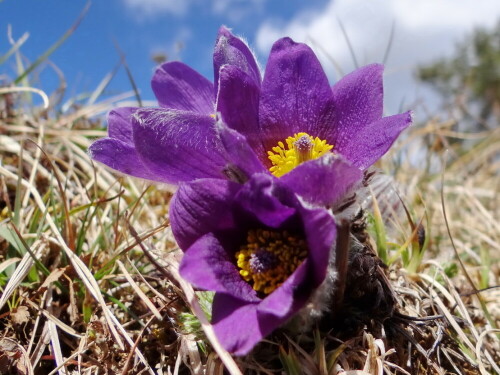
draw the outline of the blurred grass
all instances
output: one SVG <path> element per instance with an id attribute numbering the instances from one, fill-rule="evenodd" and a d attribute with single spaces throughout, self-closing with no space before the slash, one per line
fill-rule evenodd
<path id="1" fill-rule="evenodd" d="M 209 315 L 211 293 L 194 293 L 179 277 L 176 270 L 181 256 L 168 226 L 168 206 L 172 191 L 127 177 L 118 177 L 90 160 L 85 152 L 93 139 L 107 135 L 101 119 L 108 110 L 138 95 L 136 91 L 105 99 L 101 97 L 118 67 L 102 80 L 94 92 L 56 106 L 52 101 L 47 108 L 34 105 L 30 97 L 17 92 L 16 82 L 29 89 L 31 75 L 51 53 L 50 49 L 26 69 L 20 57 L 24 36 L 2 55 L 2 64 L 14 57 L 18 63 L 15 80 L 0 91 L 0 323 L 0 364 L 12 371 L 42 374 L 56 370 L 60 373 L 147 373 L 200 374 L 223 374 L 223 363 L 237 373 L 231 358 L 218 348 L 206 323 L 195 318 Z M 500 319 L 499 286 L 500 235 L 498 189 L 500 182 L 500 129 L 477 133 L 459 133 L 453 129 L 460 119 L 452 121 L 435 118 L 411 128 L 405 137 L 377 166 L 395 180 L 369 197 L 368 221 L 372 242 L 382 260 L 388 265 L 388 277 L 398 297 L 398 310 L 404 315 L 431 319 L 427 322 L 409 321 L 404 328 L 393 327 L 396 333 L 411 337 L 404 346 L 396 344 L 389 331 L 381 335 L 368 329 L 346 340 L 339 340 L 333 332 L 314 329 L 296 336 L 285 330 L 275 333 L 247 357 L 235 360 L 244 373 L 328 374 L 379 373 L 437 373 L 487 374 L 497 372 L 500 348 L 497 328 Z M 474 137 L 474 145 L 459 140 Z M 441 204 L 446 207 L 446 222 Z M 457 255 L 464 264 L 460 268 Z"/>

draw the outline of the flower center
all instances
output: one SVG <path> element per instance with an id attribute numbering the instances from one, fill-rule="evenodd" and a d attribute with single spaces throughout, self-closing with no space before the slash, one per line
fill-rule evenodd
<path id="1" fill-rule="evenodd" d="M 299 237 L 290 234 L 286 231 L 276 231 L 261 229 L 257 229 L 248 231 L 246 244 L 242 245 L 236 255 L 237 265 L 240 270 L 239 272 L 243 279 L 251 284 L 254 290 L 267 295 L 271 293 L 277 288 L 293 273 L 306 257 L 308 252 L 305 240 Z"/>
<path id="2" fill-rule="evenodd" d="M 323 155 L 334 147 L 328 144 L 326 140 L 322 140 L 317 137 L 315 138 L 304 132 L 300 132 L 286 139 L 286 146 L 280 141 L 277 146 L 273 147 L 272 151 L 268 151 L 268 157 L 272 164 L 269 170 L 275 176 L 280 177 L 289 172 L 297 166 L 305 161 L 315 159 Z"/>

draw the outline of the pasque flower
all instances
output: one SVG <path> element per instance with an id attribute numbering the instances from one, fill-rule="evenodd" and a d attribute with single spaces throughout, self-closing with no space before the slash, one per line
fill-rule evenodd
<path id="1" fill-rule="evenodd" d="M 170 214 L 172 229 L 178 243 L 185 251 L 180 268 L 181 275 L 198 288 L 215 292 L 212 310 L 212 324 L 221 344 L 229 351 L 238 355 L 246 354 L 264 337 L 288 320 L 306 304 L 315 290 L 325 281 L 328 264 L 334 257 L 333 247 L 336 236 L 336 228 L 333 216 L 327 209 L 306 207 L 282 181 L 266 173 L 255 173 L 245 184 L 219 179 L 203 179 L 181 184 L 172 201 Z"/>
<path id="2" fill-rule="evenodd" d="M 158 68 L 152 79 L 152 87 L 159 104 L 159 108 L 119 108 L 110 112 L 108 119 L 109 137 L 96 141 L 89 149 L 92 158 L 122 173 L 151 180 L 175 184 L 200 178 L 234 178 L 242 175 L 244 180 L 254 173 L 266 172 L 283 178 L 292 173 L 300 173 L 304 180 L 309 180 L 309 174 L 317 175 L 319 167 L 322 177 L 327 178 L 328 170 L 337 168 L 338 157 L 327 162 L 310 163 L 326 155 L 337 154 L 361 170 L 370 166 L 386 152 L 403 129 L 412 123 L 410 112 L 382 118 L 383 103 L 382 66 L 377 64 L 366 66 L 344 77 L 331 87 L 318 59 L 307 45 L 293 42 L 290 38 L 279 39 L 272 48 L 263 79 L 252 53 L 245 43 L 223 27 L 219 31 L 214 51 L 214 84 L 186 65 L 180 62 L 167 62 Z M 315 197 L 319 204 L 329 202 L 327 197 Z M 298 188 L 297 192 L 306 194 L 307 190 Z"/>
<path id="3" fill-rule="evenodd" d="M 215 292 L 212 315 L 212 324 L 222 344 L 232 353 L 245 354 L 259 341 L 302 309 L 314 293 L 325 281 L 328 265 L 332 261 L 336 227 L 331 211 L 323 207 L 338 201 L 361 177 L 363 171 L 379 159 L 411 121 L 410 112 L 383 118 L 382 65 L 369 65 L 346 76 L 331 87 L 317 58 L 309 47 L 286 38 L 278 40 L 272 48 L 263 77 L 247 44 L 222 27 L 219 31 L 214 51 L 214 84 L 181 62 L 167 62 L 157 69 L 152 80 L 152 87 L 159 104 L 157 108 L 117 108 L 108 117 L 108 136 L 93 143 L 89 150 L 92 158 L 120 172 L 149 180 L 181 185 L 172 200 L 170 215 L 173 233 L 184 254 L 180 269 L 181 275 L 197 287 Z"/>

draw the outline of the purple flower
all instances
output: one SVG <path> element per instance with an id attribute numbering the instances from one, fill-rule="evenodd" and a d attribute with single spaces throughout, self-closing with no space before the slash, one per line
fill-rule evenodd
<path id="1" fill-rule="evenodd" d="M 97 141 L 88 149 L 93 158 L 120 172 L 141 178 L 173 184 L 203 178 L 226 178 L 241 175 L 246 179 L 254 173 L 269 172 L 279 177 L 299 172 L 307 181 L 310 174 L 318 175 L 318 167 L 324 177 L 331 168 L 337 168 L 337 162 L 318 162 L 322 155 L 338 155 L 362 170 L 370 166 L 386 152 L 403 129 L 412 123 L 410 112 L 382 118 L 383 98 L 382 65 L 369 65 L 346 76 L 331 87 L 317 58 L 307 45 L 293 42 L 290 38 L 279 39 L 274 45 L 270 54 L 263 80 L 253 55 L 245 43 L 223 27 L 219 31 L 214 51 L 214 84 L 181 62 L 168 62 L 158 68 L 152 80 L 152 88 L 159 102 L 160 108 L 117 108 L 108 115 L 109 137 Z"/>
<path id="2" fill-rule="evenodd" d="M 238 355 L 246 354 L 263 338 L 288 320 L 306 304 L 316 289 L 326 280 L 328 262 L 332 260 L 336 229 L 332 214 L 327 209 L 306 207 L 288 187 L 269 174 L 256 173 L 244 184 L 218 179 L 202 179 L 182 184 L 172 200 L 170 213 L 172 229 L 178 243 L 185 252 L 180 268 L 180 275 L 200 289 L 215 291 L 212 312 L 212 324 L 221 344 L 229 351 Z"/>

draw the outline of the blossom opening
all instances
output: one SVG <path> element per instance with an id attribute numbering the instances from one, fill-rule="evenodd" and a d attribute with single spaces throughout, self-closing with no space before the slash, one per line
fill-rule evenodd
<path id="1" fill-rule="evenodd" d="M 271 173 L 277 177 L 280 177 L 293 169 L 302 163 L 309 160 L 315 159 L 320 157 L 332 149 L 334 147 L 326 142 L 326 140 L 322 140 L 317 137 L 315 138 L 304 132 L 300 132 L 286 139 L 286 146 L 280 141 L 277 146 L 273 147 L 272 151 L 268 151 L 268 158 L 273 164 L 269 169 Z"/>
<path id="2" fill-rule="evenodd" d="M 261 229 L 257 229 L 248 231 L 246 244 L 242 245 L 236 254 L 237 264 L 240 274 L 244 280 L 252 284 L 253 289 L 266 295 L 271 293 L 283 283 L 298 267 L 306 257 L 308 253 L 307 246 L 305 240 L 297 236 L 291 235 L 286 231 L 276 231 Z"/>

